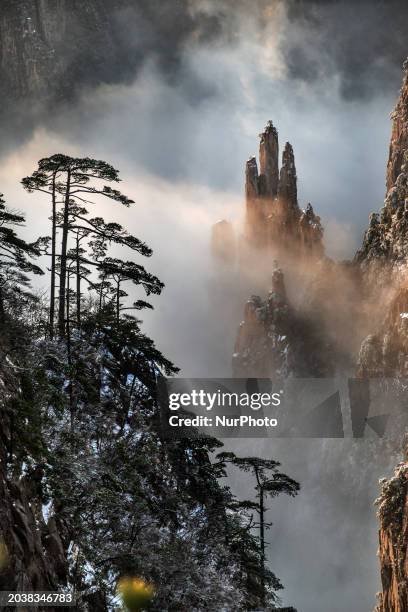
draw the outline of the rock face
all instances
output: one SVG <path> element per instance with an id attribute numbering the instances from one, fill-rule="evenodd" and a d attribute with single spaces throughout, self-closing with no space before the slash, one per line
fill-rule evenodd
<path id="1" fill-rule="evenodd" d="M 402 87 L 400 92 L 400 96 L 395 109 L 392 115 L 393 122 L 388 164 L 387 169 L 387 192 L 393 187 L 401 171 L 401 168 L 404 162 L 404 156 L 405 152 L 408 148 L 408 59 L 404 64 L 404 69 L 405 73 Z"/>
<path id="2" fill-rule="evenodd" d="M 390 377 L 408 377 L 408 285 L 403 285 L 396 292 L 388 307 L 383 323 L 376 332 L 368 335 L 362 343 L 358 358 L 358 376 L 367 378 Z"/>
<path id="3" fill-rule="evenodd" d="M 408 221 L 408 178 L 407 151 L 403 156 L 404 162 L 393 186 L 389 189 L 382 209 L 379 214 L 373 212 L 370 217 L 369 227 L 364 236 L 363 244 L 356 256 L 356 260 L 366 268 L 374 263 L 387 267 L 395 267 L 406 263 L 408 255 L 408 241 L 407 237 Z"/>
<path id="4" fill-rule="evenodd" d="M 379 601 L 375 612 L 406 612 L 408 608 L 408 455 L 404 462 L 398 465 L 392 478 L 382 481 L 382 489 L 380 497 L 377 501 L 380 524 L 379 537 L 379 557 L 381 569 L 382 592 L 378 596 Z"/>
<path id="5" fill-rule="evenodd" d="M 245 238 L 251 246 L 258 248 L 266 247 L 274 249 L 276 254 L 282 251 L 290 250 L 294 254 L 298 253 L 320 257 L 323 253 L 323 245 L 322 240 L 323 232 L 319 217 L 315 215 L 310 203 L 303 212 L 299 207 L 297 193 L 297 178 L 294 154 L 290 143 L 286 143 L 282 156 L 282 164 L 279 173 L 279 150 L 278 133 L 270 120 L 264 130 L 260 135 L 260 146 L 259 150 L 260 172 L 255 157 L 251 157 L 246 164 L 245 181 L 246 209 Z"/>
<path id="6" fill-rule="evenodd" d="M 100 0 L 86 0 L 75 4 L 74 10 L 63 3 L 46 0 L 23 0 L 19 2 L 4 0 L 0 23 L 2 91 L 8 92 L 4 99 L 9 101 L 11 106 L 17 101 L 25 98 L 37 102 L 43 99 L 70 97 L 77 87 L 85 83 L 94 84 L 107 78 L 112 66 L 118 58 L 112 23 L 109 18 L 109 12 Z M 119 4 L 114 0 L 111 7 L 113 9 Z M 86 55 L 86 63 L 82 60 Z"/>
<path id="7" fill-rule="evenodd" d="M 393 121 L 389 159 L 387 169 L 387 192 L 383 207 L 379 213 L 372 213 L 362 246 L 356 255 L 355 260 L 361 270 L 366 300 L 377 301 L 382 304 L 382 318 L 363 341 L 358 358 L 358 375 L 365 377 L 404 377 L 408 375 L 408 143 L 408 61 L 404 65 L 404 77 L 399 99 L 392 117 Z"/>
<path id="8" fill-rule="evenodd" d="M 252 296 L 245 306 L 244 319 L 240 326 L 233 356 L 233 374 L 237 377 L 259 377 L 284 378 L 291 375 L 303 377 L 322 377 L 331 375 L 333 366 L 328 345 L 321 335 L 319 326 L 314 325 L 312 321 L 300 315 L 289 303 L 287 298 L 283 271 L 276 267 L 272 275 L 272 287 L 265 302 L 258 296 Z"/>
<path id="9" fill-rule="evenodd" d="M 365 234 L 362 247 L 356 255 L 356 260 L 366 268 L 375 261 L 380 261 L 382 265 L 390 266 L 395 268 L 407 263 L 408 251 L 408 240 L 407 236 L 408 222 L 408 60 L 404 64 L 404 77 L 403 84 L 395 110 L 392 115 L 393 121 L 389 158 L 387 169 L 386 196 L 383 207 L 380 212 L 371 214 L 368 228 Z"/>
<path id="10" fill-rule="evenodd" d="M 260 164 L 260 175 L 258 178 L 258 195 L 272 198 L 276 196 L 279 188 L 279 172 L 278 163 L 279 151 L 278 132 L 270 120 L 264 131 L 260 136 L 259 158 Z"/>
<path id="11" fill-rule="evenodd" d="M 280 177 L 278 191 L 279 200 L 290 210 L 291 209 L 295 210 L 298 204 L 297 195 L 297 181 L 295 161 L 293 149 L 290 143 L 287 142 L 282 156 L 282 166 L 280 172 Z"/>

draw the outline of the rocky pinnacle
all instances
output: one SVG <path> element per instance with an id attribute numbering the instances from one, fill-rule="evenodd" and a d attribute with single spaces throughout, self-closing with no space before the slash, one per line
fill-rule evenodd
<path id="1" fill-rule="evenodd" d="M 398 101 L 394 111 L 391 116 L 393 121 L 388 163 L 387 168 L 387 181 L 386 179 L 387 193 L 393 187 L 401 171 L 401 168 L 404 162 L 404 153 L 408 148 L 408 58 L 404 63 L 404 76 L 403 83 Z"/>
<path id="2" fill-rule="evenodd" d="M 279 152 L 278 133 L 276 129 L 273 125 L 272 121 L 269 120 L 264 130 L 260 135 L 259 157 L 260 165 L 260 170 L 259 185 L 261 195 L 272 198 L 276 196 L 278 191 L 279 177 L 279 171 L 278 162 Z"/>

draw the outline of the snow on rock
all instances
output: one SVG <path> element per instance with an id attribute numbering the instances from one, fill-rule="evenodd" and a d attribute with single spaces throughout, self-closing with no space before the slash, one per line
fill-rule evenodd
<path id="1" fill-rule="evenodd" d="M 384 479 L 381 483 L 382 487 L 381 494 L 376 503 L 378 507 L 378 516 L 380 521 L 379 540 L 379 557 L 381 568 L 382 591 L 378 596 L 378 604 L 375 612 L 406 612 L 408 608 L 408 454 L 405 461 L 398 465 L 393 476 L 389 479 Z"/>

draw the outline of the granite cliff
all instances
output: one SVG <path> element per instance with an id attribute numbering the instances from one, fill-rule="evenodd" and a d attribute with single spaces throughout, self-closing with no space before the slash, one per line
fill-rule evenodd
<path id="1" fill-rule="evenodd" d="M 254 294 L 245 305 L 244 318 L 240 325 L 233 355 L 233 367 L 234 377 L 262 377 L 285 378 L 288 376 L 311 377 L 323 377 L 333 375 L 334 367 L 330 342 L 321 332 L 320 326 L 293 307 L 288 300 L 283 273 L 277 266 L 272 273 L 271 288 L 265 301 Z"/>
<path id="2" fill-rule="evenodd" d="M 57 100 L 68 99 L 83 85 L 91 85 L 112 79 L 120 58 L 120 43 L 116 38 L 112 13 L 122 2 L 115 0 L 109 6 L 99 0 L 87 0 L 76 4 L 75 11 L 71 10 L 67 3 L 47 0 L 24 0 L 20 2 L 6 0 L 2 4 L 2 10 L 0 18 L 1 90 L 9 109 L 23 100 L 26 105 L 44 103 L 49 105 Z"/>
<path id="3" fill-rule="evenodd" d="M 371 213 L 369 226 L 365 234 L 362 246 L 356 255 L 355 264 L 360 268 L 362 283 L 362 294 L 369 301 L 373 302 L 377 300 L 381 302 L 380 315 L 372 326 L 372 330 L 363 340 L 358 358 L 358 375 L 371 377 L 391 376 L 404 377 L 408 374 L 408 240 L 407 236 L 408 224 L 408 62 L 405 62 L 403 83 L 395 110 L 392 114 L 392 131 L 388 164 L 387 168 L 386 195 L 383 207 L 379 213 Z"/>
<path id="4" fill-rule="evenodd" d="M 406 265 L 408 253 L 408 240 L 406 236 L 408 224 L 408 67 L 408 60 L 404 65 L 404 75 L 403 84 L 396 107 L 392 115 L 392 130 L 386 180 L 386 195 L 384 204 L 379 213 L 371 213 L 369 226 L 364 236 L 362 247 L 356 255 L 356 262 L 362 267 L 364 271 L 369 273 L 371 268 L 378 269 L 378 262 L 384 268 L 391 271 L 393 275 L 401 274 L 406 275 Z"/>
<path id="5" fill-rule="evenodd" d="M 405 460 L 398 465 L 393 476 L 389 479 L 383 479 L 380 497 L 377 501 L 378 507 L 378 515 L 380 523 L 379 538 L 379 555 L 381 571 L 382 592 L 378 594 L 378 605 L 375 612 L 406 612 L 408 608 L 408 455 L 406 455 Z"/>
<path id="6" fill-rule="evenodd" d="M 297 176 L 294 153 L 291 144 L 287 141 L 282 154 L 282 163 L 279 171 L 279 147 L 278 132 L 270 120 L 260 136 L 259 157 L 259 173 L 256 158 L 252 157 L 247 161 L 245 176 L 246 216 L 244 237 L 246 241 L 256 248 L 266 247 L 273 250 L 277 256 L 288 248 L 292 249 L 292 254 L 321 256 L 323 252 L 322 237 L 323 233 L 319 218 L 309 203 L 304 210 L 299 207 L 297 189 Z"/>
<path id="7" fill-rule="evenodd" d="M 245 166 L 245 216 L 244 231 L 235 255 L 241 266 L 250 265 L 262 252 L 262 256 L 271 263 L 275 257 L 303 257 L 317 259 L 323 256 L 323 229 L 319 218 L 314 212 L 312 205 L 309 202 L 303 210 L 299 207 L 297 188 L 297 176 L 294 153 L 291 144 L 287 142 L 282 153 L 282 162 L 279 170 L 279 145 L 278 132 L 270 120 L 260 135 L 259 154 L 259 168 L 255 157 L 250 157 Z M 231 225 L 227 220 L 222 220 L 213 226 L 213 253 L 216 258 L 223 259 L 221 244 L 230 252 L 229 260 L 234 261 L 231 238 Z"/>

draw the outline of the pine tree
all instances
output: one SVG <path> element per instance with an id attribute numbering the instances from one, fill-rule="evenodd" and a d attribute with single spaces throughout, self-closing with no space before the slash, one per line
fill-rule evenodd
<path id="1" fill-rule="evenodd" d="M 13 294 L 24 292 L 29 286 L 29 280 L 28 273 L 43 274 L 42 270 L 32 262 L 32 258 L 37 258 L 40 254 L 39 245 L 34 243 L 30 244 L 17 235 L 15 229 L 24 225 L 25 219 L 23 215 L 13 212 L 7 207 L 1 193 L 0 195 L 0 323 L 4 322 L 5 310 L 5 299 L 12 299 Z"/>
<path id="2" fill-rule="evenodd" d="M 0 208 L 0 280 L 8 267 L 1 259 L 2 250 L 18 272 L 41 272 L 29 259 L 42 253 L 51 258 L 49 302 L 36 301 L 34 317 L 22 306 L 14 359 L 25 366 L 14 372 L 16 392 L 0 404 L 10 423 L 5 435 L 11 490 L 30 490 L 30 510 L 41 538 L 35 549 L 44 556 L 42 584 L 55 591 L 63 585 L 78 593 L 77 609 L 106 612 L 112 608 L 119 578 L 135 575 L 156 587 L 150 610 L 162 611 L 243 610 L 257 609 L 263 602 L 277 602 L 275 592 L 282 586 L 274 574 L 265 569 L 265 541 L 254 536 L 252 514 L 260 511 L 265 497 L 292 485 L 269 464 L 257 465 L 259 502 L 239 502 L 220 480 L 225 477 L 230 454 L 211 459 L 222 444 L 213 438 L 170 440 L 162 438 L 157 381 L 178 371 L 141 330 L 141 322 L 134 314 L 151 306 L 145 299 L 129 300 L 128 287 L 139 288 L 146 294 L 160 294 L 164 285 L 138 262 L 109 254 L 112 243 L 138 256 L 151 256 L 152 250 L 118 223 L 111 223 L 87 211 L 93 197 L 103 196 L 128 207 L 133 201 L 100 182 L 118 181 L 118 172 L 104 161 L 55 155 L 40 161 L 36 172 L 22 181 L 25 189 L 48 195 L 51 205 L 51 236 L 30 245 L 20 240 L 11 228 L 24 222 L 22 217 Z M 19 567 L 25 568 L 24 584 L 30 584 L 31 565 L 11 536 L 7 538 L 11 559 L 18 559 Z M 58 338 L 54 338 L 56 294 L 58 286 Z M 28 283 L 28 275 L 13 282 Z M 11 318 L 9 299 L 5 306 Z"/>
<path id="3" fill-rule="evenodd" d="M 119 191 L 106 185 L 100 185 L 99 181 L 110 182 L 119 182 L 119 172 L 106 162 L 89 158 L 73 158 L 59 153 L 50 157 L 39 160 L 38 169 L 33 172 L 31 176 L 22 179 L 22 185 L 29 192 L 39 191 L 50 196 L 52 204 L 52 228 L 50 320 L 50 332 L 53 333 L 56 265 L 56 230 L 61 229 L 61 240 L 58 309 L 58 326 L 60 338 L 65 336 L 65 322 L 68 244 L 69 233 L 80 228 L 75 222 L 83 222 L 92 229 L 95 234 L 102 235 L 112 241 L 118 240 L 136 250 L 143 251 L 144 245 L 135 239 L 134 241 L 116 231 L 115 223 L 106 226 L 101 218 L 89 219 L 85 218 L 88 213 L 83 204 L 91 203 L 90 197 L 101 196 L 120 203 L 125 206 L 129 206 L 134 202 Z"/>
<path id="4" fill-rule="evenodd" d="M 255 478 L 256 503 L 246 502 L 247 507 L 252 509 L 257 513 L 259 520 L 253 525 L 259 528 L 259 535 L 262 573 L 261 585 L 262 591 L 262 600 L 265 604 L 267 594 L 265 576 L 266 576 L 265 531 L 270 528 L 271 524 L 267 522 L 265 517 L 268 509 L 265 504 L 267 497 L 273 499 L 281 494 L 285 494 L 292 497 L 296 496 L 300 489 L 299 483 L 278 470 L 280 463 L 271 459 L 264 459 L 256 457 L 237 457 L 233 452 L 223 452 L 216 455 L 220 461 L 233 464 L 241 470 L 252 474 Z"/>

